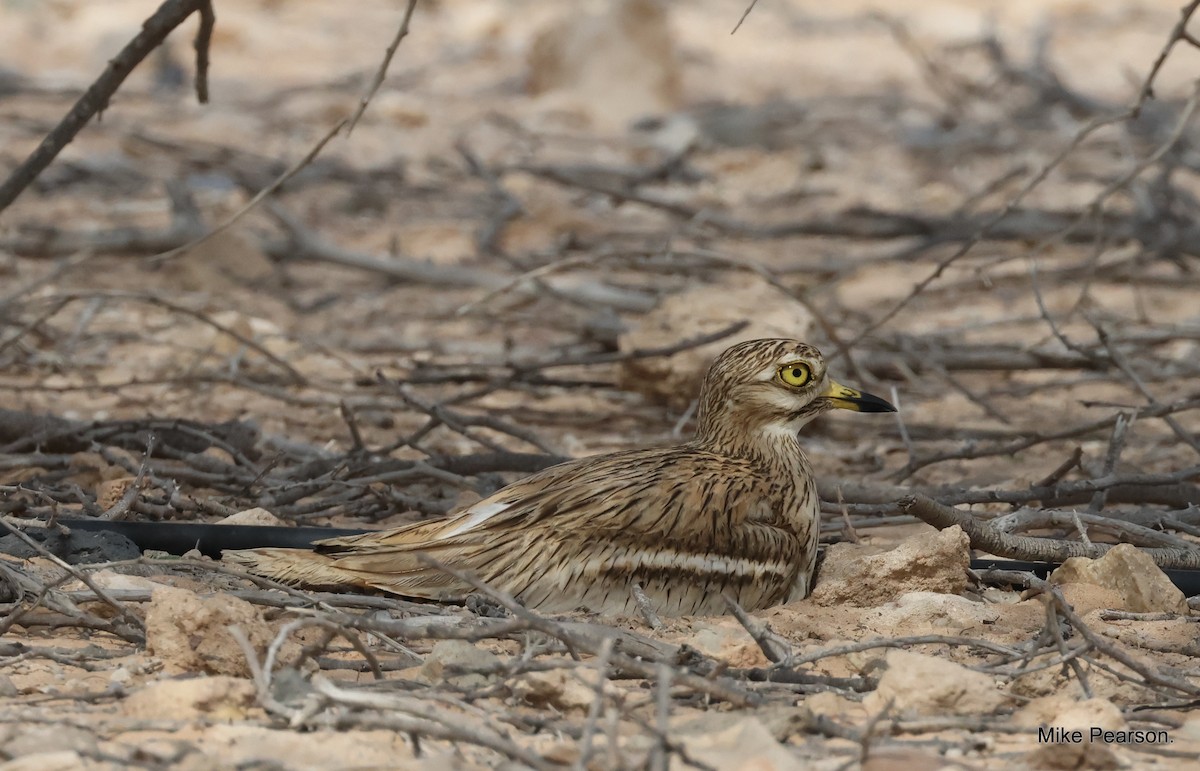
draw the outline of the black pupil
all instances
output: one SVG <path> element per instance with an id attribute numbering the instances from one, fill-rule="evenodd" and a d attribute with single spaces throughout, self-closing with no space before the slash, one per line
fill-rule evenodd
<path id="1" fill-rule="evenodd" d="M 797 380 L 802 379 L 803 375 L 803 370 L 797 367 L 792 369 L 792 378 Z"/>

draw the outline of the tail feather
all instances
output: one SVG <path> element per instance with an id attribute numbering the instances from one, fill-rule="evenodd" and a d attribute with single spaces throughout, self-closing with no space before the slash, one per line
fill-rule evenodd
<path id="1" fill-rule="evenodd" d="M 325 554 L 304 549 L 264 548 L 223 551 L 222 560 L 242 567 L 254 573 L 286 584 L 313 587 L 348 587 L 377 590 L 412 598 L 446 601 L 462 601 L 473 591 L 472 587 L 444 571 L 418 562 L 413 553 L 407 565 L 401 566 L 395 554 L 389 559 L 379 559 L 378 555 Z"/>
<path id="2" fill-rule="evenodd" d="M 347 586 L 366 587 L 353 574 L 338 567 L 331 557 L 305 549 L 273 548 L 246 550 L 231 550 L 222 552 L 222 561 L 242 567 L 253 573 L 290 585 L 327 586 Z"/>

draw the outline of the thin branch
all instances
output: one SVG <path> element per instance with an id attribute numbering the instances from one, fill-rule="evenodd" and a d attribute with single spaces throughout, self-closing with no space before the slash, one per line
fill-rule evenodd
<path id="1" fill-rule="evenodd" d="M 402 21 L 393 39 L 386 50 L 385 55 L 370 84 L 360 100 L 359 105 L 346 124 L 347 136 L 351 133 L 385 79 L 388 68 L 400 44 L 409 32 L 409 25 L 418 0 L 408 0 Z"/>
<path id="2" fill-rule="evenodd" d="M 168 35 L 193 13 L 201 13 L 201 28 L 196 40 L 197 54 L 197 93 L 203 103 L 207 98 L 207 54 L 214 18 L 210 0 L 166 0 L 143 24 L 137 35 L 109 62 L 105 70 L 78 100 L 67 114 L 23 163 L 14 170 L 0 187 L 0 211 L 6 209 L 73 139 L 94 115 L 106 109 L 112 96 L 137 65 L 166 39 Z"/>

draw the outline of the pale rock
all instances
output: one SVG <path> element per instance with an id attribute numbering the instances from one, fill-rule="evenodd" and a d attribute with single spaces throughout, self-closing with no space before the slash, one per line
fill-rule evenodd
<path id="1" fill-rule="evenodd" d="M 1171 612 L 1185 614 L 1189 612 L 1185 596 L 1170 580 L 1145 552 L 1130 544 L 1118 544 L 1099 559 L 1077 557 L 1066 560 L 1050 577 L 1051 582 L 1058 584 L 1084 583 L 1097 585 L 1115 591 L 1121 596 L 1125 609 L 1136 612 Z"/>
<path id="2" fill-rule="evenodd" d="M 1095 611 L 1115 608 L 1119 609 L 1124 607 L 1125 603 L 1123 596 L 1118 592 L 1109 588 L 1089 583 L 1069 583 L 1060 585 L 1060 590 L 1065 600 L 1081 618 Z M 1044 599 L 1035 596 L 1023 602 L 1036 605 L 1044 616 Z"/>
<path id="3" fill-rule="evenodd" d="M 1089 737 L 1092 728 L 1115 731 L 1126 729 L 1127 725 L 1119 708 L 1107 699 L 1094 698 L 1071 703 L 1061 700 L 1042 700 L 1038 706 L 1028 705 L 1016 719 L 1027 722 L 1035 717 L 1046 717 L 1044 721 L 1036 724 L 1081 731 L 1084 738 L 1081 743 L 1046 743 L 1027 755 L 1026 761 L 1030 767 L 1052 769 L 1116 769 L 1121 767 L 1120 760 L 1110 746 L 1100 741 L 1092 742 Z M 1060 706 L 1058 714 L 1048 715 L 1052 706 Z"/>
<path id="4" fill-rule="evenodd" d="M 1032 699 L 1013 714 L 1013 722 L 1018 725 L 1028 727 L 1051 725 L 1067 728 L 1077 728 L 1091 723 L 1080 723 L 1081 720 L 1092 719 L 1099 721 L 1094 725 L 1109 730 L 1119 730 L 1125 726 L 1125 721 L 1119 709 L 1106 699 L 1079 699 L 1065 693 L 1055 694 Z"/>
<path id="5" fill-rule="evenodd" d="M 120 666 L 113 670 L 108 678 L 110 683 L 122 689 L 127 689 L 134 679 L 134 674 L 130 669 L 124 666 Z"/>
<path id="6" fill-rule="evenodd" d="M 808 696 L 801 702 L 801 706 L 815 716 L 837 717 L 854 711 L 859 708 L 858 703 L 832 692 L 825 691 L 816 693 Z"/>
<path id="7" fill-rule="evenodd" d="M 738 274 L 717 285 L 701 285 L 665 298 L 658 307 L 641 316 L 634 327 L 619 337 L 619 349 L 624 352 L 670 346 L 685 340 L 713 333 L 743 320 L 750 323 L 739 332 L 706 345 L 690 348 L 670 356 L 630 359 L 622 362 L 619 377 L 620 387 L 638 392 L 654 400 L 684 409 L 697 397 L 708 366 L 719 353 L 739 342 L 759 338 L 807 339 L 812 328 L 812 316 L 801 303 L 756 274 Z"/>
<path id="8" fill-rule="evenodd" d="M 264 619 L 260 610 L 249 602 L 224 594 L 203 598 L 191 591 L 171 587 L 159 586 L 154 589 L 146 614 L 147 650 L 160 659 L 169 673 L 194 672 L 232 675 L 242 677 L 249 676 L 250 671 L 244 652 L 227 628 L 236 625 L 243 631 L 258 655 L 262 656 L 276 635 Z M 295 660 L 300 646 L 288 640 L 282 647 L 280 663 Z"/>
<path id="9" fill-rule="evenodd" d="M 1083 698 L 1083 692 L 1076 677 L 1068 677 L 1058 668 L 1044 668 L 1022 673 L 1015 677 L 1010 684 L 1008 689 L 1010 693 L 1017 697 L 1030 699 L 1049 698 L 1059 695 Z"/>
<path id="10" fill-rule="evenodd" d="M 216 524 L 229 525 L 272 526 L 286 526 L 287 523 L 277 517 L 269 511 L 260 507 L 240 511 L 219 520 Z"/>
<path id="11" fill-rule="evenodd" d="M 120 573 L 108 568 L 90 574 L 91 581 L 102 589 L 115 592 L 126 591 L 152 591 L 164 585 L 144 577 Z"/>
<path id="12" fill-rule="evenodd" d="M 3 753 L 11 758 L 42 755 L 50 746 L 59 751 L 67 751 L 88 756 L 95 756 L 99 752 L 98 738 L 91 732 L 80 727 L 65 725 L 26 725 L 10 740 L 3 744 Z"/>
<path id="13" fill-rule="evenodd" d="M 1050 721 L 1051 725 L 1070 729 L 1097 728 L 1114 731 L 1124 730 L 1128 727 L 1120 708 L 1107 699 L 1092 698 L 1069 705 Z"/>
<path id="14" fill-rule="evenodd" d="M 635 124 L 633 138 L 669 157 L 681 156 L 687 151 L 698 146 L 703 138 L 700 124 L 694 116 L 684 113 L 677 113 L 650 122 Z"/>
<path id="15" fill-rule="evenodd" d="M 688 644 L 707 656 L 721 661 L 732 667 L 744 668 L 769 666 L 771 662 L 765 657 L 758 645 L 741 626 L 731 621 L 724 625 L 719 622 L 713 623 L 694 621 L 692 625 L 692 633 L 688 639 Z"/>
<path id="16" fill-rule="evenodd" d="M 596 692 L 593 687 L 580 679 L 589 676 L 592 683 L 595 679 L 595 672 L 583 670 L 575 672 L 560 670 L 525 673 L 512 683 L 513 695 L 524 703 L 537 708 L 551 707 L 561 711 L 586 711 L 596 699 Z M 606 684 L 605 691 L 611 691 L 612 687 Z"/>
<path id="17" fill-rule="evenodd" d="M 570 4 L 558 20 L 537 33 L 528 53 L 528 88 L 534 95 L 568 96 L 600 128 L 619 129 L 638 117 L 671 109 L 681 101 L 681 68 L 668 16 L 669 4 L 664 0 L 597 0 L 584 4 Z"/>
<path id="18" fill-rule="evenodd" d="M 533 750 L 540 757 L 547 762 L 564 767 L 572 766 L 579 767 L 580 747 L 575 741 L 565 740 L 537 746 Z M 600 742 L 593 742 L 592 746 L 593 752 L 597 749 L 602 749 L 604 745 Z"/>
<path id="19" fill-rule="evenodd" d="M 910 537 L 893 549 L 879 553 L 877 548 L 859 544 L 842 543 L 832 545 L 827 551 L 817 576 L 812 601 L 822 605 L 849 605 L 861 607 L 877 606 L 897 599 L 910 592 L 932 592 L 944 594 L 959 594 L 967 588 L 970 559 L 969 538 L 957 525 L 944 530 Z"/>
<path id="20" fill-rule="evenodd" d="M 1178 730 L 1178 738 L 1193 742 L 1200 742 L 1200 712 L 1193 712 Z"/>
<path id="21" fill-rule="evenodd" d="M 1060 584 L 1059 587 L 1063 597 L 1079 616 L 1087 616 L 1098 610 L 1123 609 L 1126 603 L 1120 593 L 1105 586 L 1099 586 L 1095 584 Z M 1045 608 L 1045 600 L 1034 595 L 1032 600 Z"/>
<path id="22" fill-rule="evenodd" d="M 398 771 L 432 771 L 436 769 L 450 770 L 463 768 L 464 764 L 434 750 L 426 760 L 415 760 L 402 732 L 381 730 L 362 730 L 348 731 L 322 730 L 303 732 L 241 724 L 237 725 L 213 725 L 205 731 L 203 743 L 198 745 L 203 754 L 217 759 L 223 768 L 340 769 L 386 769 Z"/>
<path id="23" fill-rule="evenodd" d="M 121 500 L 129 489 L 137 482 L 136 477 L 130 476 L 126 476 L 105 480 L 99 483 L 96 488 L 97 506 L 106 510 L 112 507 Z"/>
<path id="24" fill-rule="evenodd" d="M 993 678 L 946 659 L 900 650 L 891 650 L 885 657 L 886 671 L 880 679 L 876 690 L 866 697 L 864 705 L 868 711 L 875 713 L 890 707 L 890 714 L 907 715 L 943 715 L 948 714 L 967 715 L 991 714 L 1006 703 L 1006 696 L 998 690 Z"/>
<path id="25" fill-rule="evenodd" d="M 901 625 L 961 630 L 995 623 L 1001 614 L 997 606 L 975 601 L 958 595 L 919 591 L 903 594 L 893 602 L 878 608 L 872 618 L 874 628 L 891 628 Z"/>
<path id="26" fill-rule="evenodd" d="M 741 714 L 748 717 L 752 717 L 760 721 L 777 741 L 786 743 L 790 737 L 808 734 L 813 724 L 814 713 L 805 706 L 795 706 L 790 704 L 779 703 L 765 705 L 755 709 L 751 712 Z M 686 716 L 680 716 L 680 722 L 686 722 Z"/>
<path id="27" fill-rule="evenodd" d="M 226 676 L 195 677 L 194 678 L 161 680 L 148 683 L 133 692 L 121 702 L 121 709 L 128 717 L 143 719 L 191 720 L 201 717 L 216 721 L 243 720 L 256 705 L 256 690 L 249 680 Z"/>
<path id="28" fill-rule="evenodd" d="M 487 685 L 487 673 L 494 671 L 499 664 L 499 657 L 465 640 L 444 640 L 436 643 L 417 671 L 415 679 L 422 682 L 433 683 L 449 681 L 461 687 L 471 688 Z"/>
<path id="29" fill-rule="evenodd" d="M 759 718 L 720 713 L 712 713 L 697 719 L 671 722 L 670 735 L 683 747 L 689 759 L 723 771 L 801 771 L 810 767 L 777 740 Z M 676 754 L 672 754 L 670 767 L 673 771 L 688 768 Z"/>
<path id="30" fill-rule="evenodd" d="M 0 764 L 0 771 L 85 771 L 94 767 L 83 759 L 81 754 L 72 750 L 56 750 L 47 752 L 25 755 Z"/>
<path id="31" fill-rule="evenodd" d="M 863 763 L 858 766 L 858 771 L 978 771 L 978 766 L 964 763 L 926 750 L 904 748 L 885 748 L 877 750 L 872 749 Z"/>

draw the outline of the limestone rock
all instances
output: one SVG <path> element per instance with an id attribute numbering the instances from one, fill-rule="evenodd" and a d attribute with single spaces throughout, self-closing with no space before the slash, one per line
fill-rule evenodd
<path id="1" fill-rule="evenodd" d="M 86 771 L 94 766 L 87 762 L 80 753 L 72 750 L 56 750 L 25 755 L 0 764 L 0 771 Z"/>
<path id="2" fill-rule="evenodd" d="M 997 622 L 1008 608 L 1001 608 L 994 604 L 979 602 L 957 595 L 920 591 L 903 594 L 894 601 L 878 608 L 878 614 L 871 617 L 876 628 L 893 628 L 903 626 L 907 628 L 931 627 L 952 630 L 963 630 L 971 628 L 984 628 Z"/>
<path id="3" fill-rule="evenodd" d="M 1189 611 L 1185 596 L 1170 580 L 1145 552 L 1130 544 L 1119 544 L 1099 559 L 1070 558 L 1051 575 L 1050 580 L 1058 584 L 1084 583 L 1097 585 L 1117 592 L 1123 600 L 1125 609 L 1136 612 L 1173 612 L 1187 615 Z"/>
<path id="4" fill-rule="evenodd" d="M 242 629 L 260 657 L 276 635 L 255 606 L 243 600 L 227 595 L 217 595 L 205 598 L 185 589 L 161 586 L 153 590 L 146 617 L 147 649 L 163 661 L 168 673 L 194 672 L 248 677 L 250 672 L 244 653 L 227 628 L 236 625 Z M 290 641 L 284 645 L 281 664 L 294 659 L 299 647 Z"/>
<path id="5" fill-rule="evenodd" d="M 446 640 L 437 642 L 417 671 L 416 679 L 423 682 L 435 683 L 450 681 L 461 687 L 479 687 L 487 683 L 486 674 L 495 668 L 500 662 L 497 656 L 465 640 Z"/>
<path id="6" fill-rule="evenodd" d="M 228 525 L 278 526 L 283 526 L 287 524 L 267 510 L 260 507 L 240 511 L 219 520 L 217 524 Z"/>
<path id="7" fill-rule="evenodd" d="M 805 340 L 812 328 L 812 317 L 799 302 L 755 274 L 733 276 L 719 285 L 704 285 L 667 297 L 657 308 L 642 316 L 634 329 L 620 336 L 619 346 L 622 351 L 662 347 L 718 331 L 742 320 L 750 322 L 741 332 L 710 344 L 682 351 L 671 356 L 628 360 L 622 363 L 619 377 L 620 387 L 638 392 L 658 402 L 685 409 L 698 395 L 704 375 L 711 361 L 723 350 L 738 342 L 759 338 L 781 337 Z"/>
<path id="8" fill-rule="evenodd" d="M 1200 742 L 1200 713 L 1192 713 L 1180 728 L 1178 733 L 1181 738 L 1192 742 Z"/>
<path id="9" fill-rule="evenodd" d="M 395 731 L 375 730 L 338 731 L 326 730 L 303 732 L 241 724 L 237 725 L 215 725 L 206 731 L 201 751 L 218 762 L 222 768 L 339 769 L 393 769 L 397 771 L 432 771 L 437 768 L 452 771 L 464 768 L 465 764 L 434 748 L 425 759 L 415 759 L 404 735 Z"/>
<path id="10" fill-rule="evenodd" d="M 808 696 L 802 701 L 802 708 L 806 709 L 812 716 L 834 718 L 842 716 L 857 709 L 859 705 L 855 702 L 834 692 L 819 692 Z"/>
<path id="11" fill-rule="evenodd" d="M 129 489 L 137 483 L 136 477 L 129 476 L 101 481 L 96 489 L 97 501 L 97 506 L 103 509 L 109 509 L 119 502 L 125 495 Z"/>
<path id="12" fill-rule="evenodd" d="M 1082 732 L 1083 740 L 1079 742 L 1047 742 L 1026 757 L 1029 767 L 1052 769 L 1117 769 L 1122 765 L 1111 747 L 1104 743 L 1090 741 L 1091 729 L 1115 731 L 1126 729 L 1127 725 L 1119 708 L 1106 699 L 1094 698 L 1077 702 L 1071 702 L 1052 697 L 1028 704 L 1015 718 L 1025 724 L 1045 725 L 1070 731 L 1075 730 Z"/>
<path id="13" fill-rule="evenodd" d="M 553 670 L 542 672 L 531 672 L 523 675 L 513 683 L 513 694 L 524 703 L 539 708 L 551 707 L 563 711 L 575 710 L 582 711 L 588 709 L 596 698 L 596 693 L 593 687 L 582 681 L 580 676 L 593 675 L 589 680 L 594 682 L 594 673 L 581 671 L 574 673 L 564 670 Z"/>
<path id="14" fill-rule="evenodd" d="M 890 706 L 891 712 L 902 715 L 991 714 L 1008 700 L 997 688 L 993 678 L 948 660 L 902 650 L 891 650 L 885 657 L 886 669 L 875 690 L 865 698 L 864 706 L 873 713 Z"/>
<path id="15" fill-rule="evenodd" d="M 1061 585 L 1061 591 L 1064 598 L 1079 616 L 1085 616 L 1097 610 L 1120 608 L 1125 607 L 1125 600 L 1122 594 L 1110 588 L 1090 583 L 1073 582 Z M 1043 601 L 1039 598 L 1035 597 L 1026 601 L 1041 606 Z"/>
<path id="16" fill-rule="evenodd" d="M 725 771 L 799 771 L 809 767 L 779 742 L 758 718 L 729 714 L 713 713 L 691 721 L 673 721 L 670 735 L 680 743 L 691 760 Z M 670 768 L 686 768 L 673 756 Z"/>
<path id="17" fill-rule="evenodd" d="M 214 721 L 245 719 L 248 711 L 255 707 L 256 691 L 251 681 L 227 676 L 214 676 L 182 679 L 162 680 L 148 683 L 130 694 L 121 704 L 123 712 L 130 717 L 145 719 L 189 720 L 203 716 Z"/>
<path id="18" fill-rule="evenodd" d="M 111 569 L 105 569 L 92 573 L 90 577 L 93 583 L 104 589 L 112 591 L 152 591 L 163 585 L 141 576 L 119 573 Z"/>
<path id="19" fill-rule="evenodd" d="M 619 0 L 615 2 L 593 2 L 582 7 L 573 3 L 560 20 L 544 29 L 536 36 L 528 55 L 528 89 L 535 94 L 553 92 L 570 99 L 594 121 L 613 129 L 625 126 L 636 117 L 669 109 L 681 102 L 681 69 L 668 16 L 668 3 L 663 0 Z"/>
<path id="20" fill-rule="evenodd" d="M 895 600 L 909 592 L 932 592 L 944 594 L 958 594 L 966 589 L 970 559 L 969 538 L 958 526 L 926 535 L 918 535 L 907 539 L 894 549 L 880 553 L 873 547 L 846 543 L 832 545 L 827 551 L 817 576 L 811 600 L 823 605 L 849 605 L 871 607 Z"/>
<path id="21" fill-rule="evenodd" d="M 944 757 L 931 751 L 903 748 L 887 748 L 880 750 L 872 750 L 865 761 L 859 767 L 860 771 L 976 771 L 980 767 Z"/>
<path id="22" fill-rule="evenodd" d="M 771 662 L 766 659 L 759 646 L 741 626 L 732 620 L 721 619 L 712 623 L 697 621 L 692 622 L 692 633 L 686 642 L 702 653 L 736 668 L 745 668 L 769 666 Z"/>
<path id="23" fill-rule="evenodd" d="M 3 744 L 3 753 L 11 758 L 26 756 L 39 756 L 50 748 L 60 752 L 69 752 L 92 756 L 99 752 L 99 745 L 96 737 L 92 732 L 80 727 L 68 725 L 25 725 L 16 736 Z"/>

